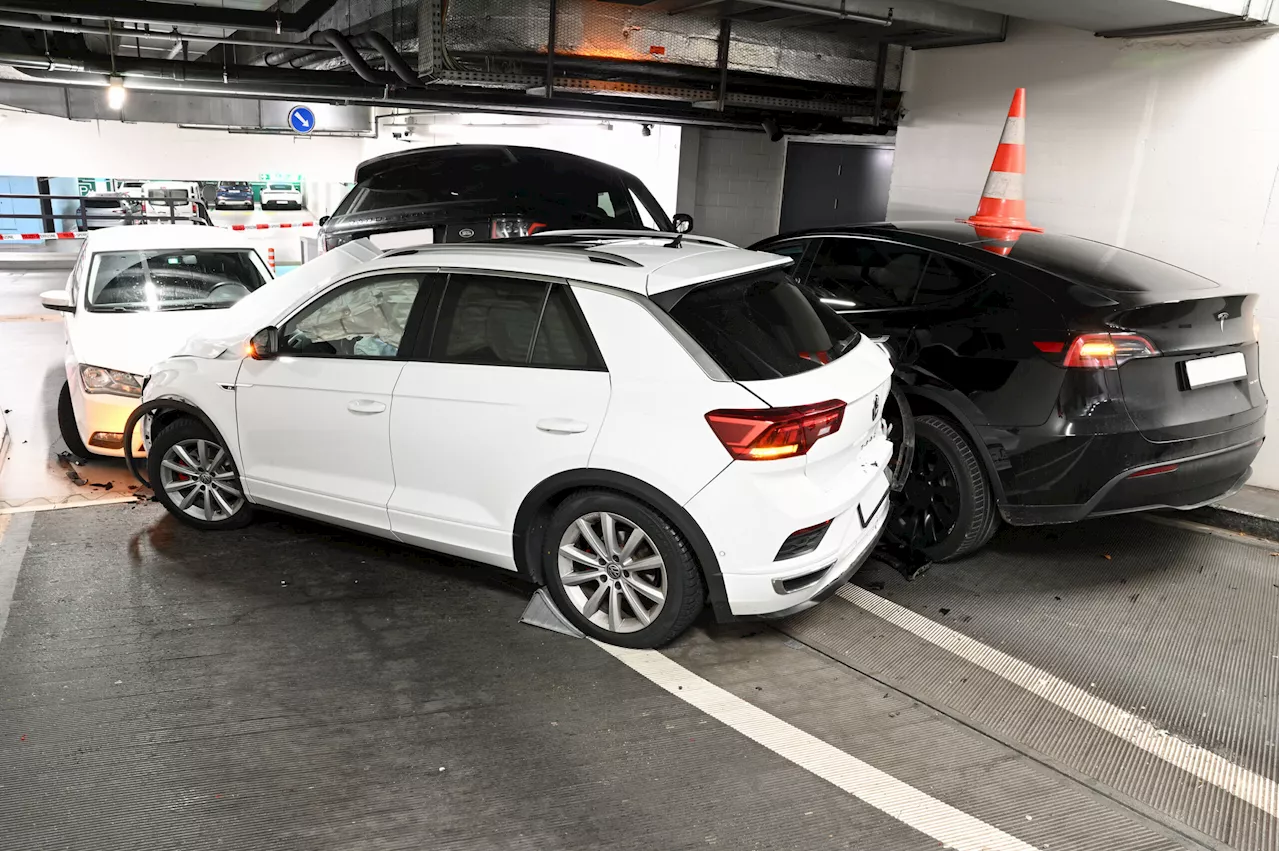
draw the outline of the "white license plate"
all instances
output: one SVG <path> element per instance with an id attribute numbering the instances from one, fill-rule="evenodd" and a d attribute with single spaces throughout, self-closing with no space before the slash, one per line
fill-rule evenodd
<path id="1" fill-rule="evenodd" d="M 1240 379 L 1246 377 L 1247 371 L 1245 358 L 1243 352 L 1235 352 L 1229 354 L 1187 361 L 1185 365 L 1189 388 L 1193 388 Z"/>

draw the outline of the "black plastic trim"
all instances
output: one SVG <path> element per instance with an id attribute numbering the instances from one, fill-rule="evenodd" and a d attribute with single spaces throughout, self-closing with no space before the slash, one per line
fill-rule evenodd
<path id="1" fill-rule="evenodd" d="M 145 487 L 152 488 L 151 483 L 138 471 L 137 462 L 132 453 L 133 437 L 137 424 L 145 415 L 163 410 L 176 410 L 192 415 L 208 428 L 222 445 L 226 446 L 227 442 L 211 419 L 200 409 L 183 400 L 174 398 L 159 398 L 139 405 L 128 418 L 124 426 L 124 458 L 130 474 Z"/>
<path id="2" fill-rule="evenodd" d="M 683 536 L 694 551 L 708 588 L 708 597 L 717 621 L 735 620 L 727 600 L 727 593 L 717 557 L 708 539 L 691 515 L 671 498 L 648 483 L 628 475 L 609 470 L 581 468 L 559 473 L 545 480 L 531 490 L 519 508 L 514 523 L 513 554 L 518 574 L 536 584 L 543 585 L 540 532 L 549 516 L 548 509 L 559 497 L 569 492 L 586 488 L 603 488 L 626 494 L 649 504 L 665 516 Z"/>

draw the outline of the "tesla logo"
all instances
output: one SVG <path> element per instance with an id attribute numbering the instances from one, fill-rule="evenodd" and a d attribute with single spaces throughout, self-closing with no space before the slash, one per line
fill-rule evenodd
<path id="1" fill-rule="evenodd" d="M 474 230 L 470 228 L 463 228 L 458 231 L 460 237 L 464 239 L 468 239 L 472 238 L 475 234 Z"/>
<path id="2" fill-rule="evenodd" d="M 871 419 L 876 419 L 880 411 L 880 400 L 878 394 L 874 398 L 871 413 Z"/>
<path id="3" fill-rule="evenodd" d="M 1215 318 L 1219 319 L 1220 325 L 1220 332 L 1224 331 L 1225 327 L 1225 321 L 1229 316 L 1228 312 L 1224 311 L 1217 314 Z"/>

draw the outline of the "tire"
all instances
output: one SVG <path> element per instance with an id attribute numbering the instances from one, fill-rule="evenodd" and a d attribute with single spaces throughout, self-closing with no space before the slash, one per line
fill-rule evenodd
<path id="1" fill-rule="evenodd" d="M 653 648 L 666 644 L 685 631 L 705 607 L 706 595 L 699 567 L 687 542 L 667 519 L 646 504 L 614 491 L 585 489 L 569 496 L 558 506 L 546 528 L 543 549 L 544 582 L 561 613 L 587 635 L 607 643 L 634 648 Z M 614 546 L 605 566 L 577 522 L 582 518 L 593 531 L 597 542 L 608 548 L 603 532 L 606 515 L 614 530 Z M 561 554 L 566 542 L 581 556 L 597 555 L 594 565 Z M 623 544 L 631 542 L 637 529 L 642 536 L 628 557 Z M 649 594 L 635 589 L 645 587 L 663 592 L 660 605 Z M 627 562 L 650 564 L 650 568 L 626 568 Z M 594 571 L 600 579 L 580 579 Z M 645 612 L 637 616 L 637 605 Z"/>
<path id="2" fill-rule="evenodd" d="M 70 394 L 69 383 L 65 382 L 59 394 L 57 414 L 60 434 L 69 451 L 75 456 L 86 459 L 94 455 L 84 443 L 79 433 Z"/>
<path id="3" fill-rule="evenodd" d="M 201 422 L 189 417 L 182 417 L 170 423 L 153 436 L 147 459 L 149 477 L 156 497 L 175 518 L 193 527 L 204 530 L 230 530 L 242 528 L 253 520 L 253 507 L 246 498 L 233 460 L 217 438 Z M 190 474 L 182 473 L 165 463 L 191 470 Z"/>
<path id="4" fill-rule="evenodd" d="M 935 562 L 955 561 L 971 554 L 987 543 L 998 527 L 999 515 L 988 477 L 974 448 L 956 424 L 946 418 L 923 414 L 915 419 L 916 443 L 911 472 L 890 524 L 894 535 Z"/>

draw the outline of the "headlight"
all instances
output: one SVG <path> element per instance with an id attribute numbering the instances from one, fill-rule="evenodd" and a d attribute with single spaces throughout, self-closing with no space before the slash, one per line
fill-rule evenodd
<path id="1" fill-rule="evenodd" d="M 85 393 L 102 393 L 132 397 L 140 397 L 142 392 L 142 378 L 129 373 L 90 365 L 80 364 L 80 372 Z"/>

